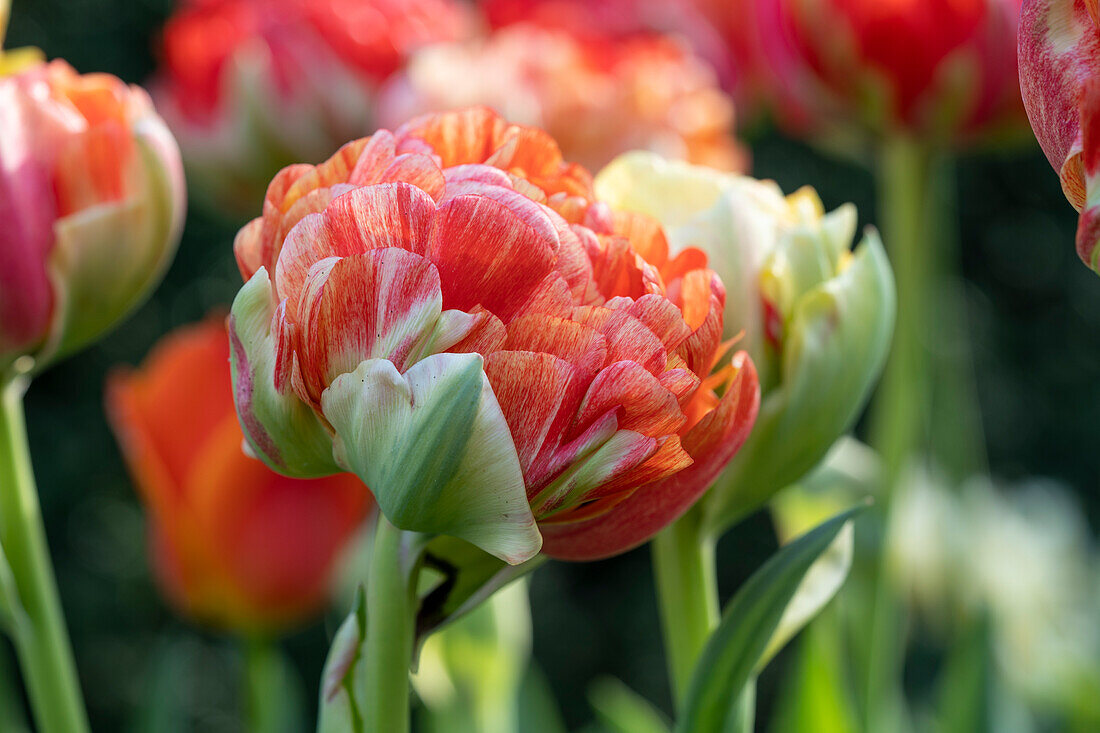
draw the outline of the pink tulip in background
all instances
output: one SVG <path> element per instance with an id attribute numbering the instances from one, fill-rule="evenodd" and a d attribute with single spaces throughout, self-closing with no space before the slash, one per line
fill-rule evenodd
<path id="1" fill-rule="evenodd" d="M 107 74 L 78 74 L 65 61 L 35 62 L 0 79 L 0 215 L 6 224 L 0 228 L 0 374 L 22 355 L 43 364 L 78 349 L 105 331 L 146 296 L 172 260 L 183 222 L 184 190 L 179 150 L 144 91 Z"/>
<path id="2" fill-rule="evenodd" d="M 1029 120 L 1047 158 L 1058 174 L 1066 197 L 1080 213 L 1076 241 L 1078 256 L 1092 269 L 1100 272 L 1100 201 L 1096 200 L 1100 192 L 1100 22 L 1096 0 L 1025 0 L 1019 36 L 1020 85 Z"/>

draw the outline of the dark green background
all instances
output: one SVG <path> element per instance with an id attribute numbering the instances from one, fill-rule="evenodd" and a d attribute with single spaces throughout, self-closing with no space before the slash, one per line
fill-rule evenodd
<path id="1" fill-rule="evenodd" d="M 103 377 L 115 363 L 137 363 L 161 334 L 229 303 L 240 284 L 230 249 L 235 225 L 191 212 L 177 259 L 154 298 L 100 344 L 48 371 L 34 382 L 27 399 L 29 431 L 52 553 L 95 730 L 142 730 L 135 712 L 166 695 L 191 715 L 178 721 L 180 730 L 236 730 L 237 651 L 231 640 L 195 631 L 167 610 L 152 587 L 144 553 L 143 519 L 101 409 Z M 969 317 L 966 341 L 973 353 L 992 474 L 1008 480 L 1034 474 L 1062 479 L 1078 492 L 1094 526 L 1100 506 L 1094 489 L 1100 470 L 1095 431 L 1100 418 L 1100 282 L 1077 259 L 1072 247 L 1076 219 L 1036 144 L 959 159 L 955 169 L 958 237 Z M 531 591 L 537 660 L 546 672 L 570 726 L 581 726 L 590 716 L 584 694 L 589 681 L 600 673 L 612 673 L 668 710 L 669 704 L 647 552 L 643 548 L 611 561 L 591 564 L 552 564 L 535 575 Z M 171 4 L 166 0 L 15 0 L 8 46 L 36 45 L 51 57 L 64 57 L 80 71 L 106 71 L 139 84 L 154 68 L 153 45 Z M 766 132 L 752 140 L 755 176 L 776 179 L 787 192 L 807 183 L 816 187 L 828 207 L 855 201 L 866 224 L 875 221 L 872 180 L 862 165 L 826 158 L 800 143 Z M 768 517 L 758 514 L 725 538 L 719 549 L 723 598 L 775 548 Z M 334 619 L 290 637 L 286 645 L 301 670 L 304 696 L 311 702 Z M 766 718 L 777 674 L 773 670 L 761 681 L 762 718 Z M 944 339 L 932 347 L 951 349 L 951 324 L 943 324 Z"/>

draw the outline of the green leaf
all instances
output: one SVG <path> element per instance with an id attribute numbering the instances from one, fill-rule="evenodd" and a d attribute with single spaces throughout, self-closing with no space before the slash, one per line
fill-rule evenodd
<path id="1" fill-rule="evenodd" d="M 991 630 L 988 618 L 983 616 L 969 626 L 961 638 L 953 646 L 938 684 L 940 689 L 936 725 L 936 733 L 978 733 L 995 730 L 992 713 L 993 664 L 990 634 Z"/>
<path id="2" fill-rule="evenodd" d="M 511 433 L 483 369 L 483 358 L 478 354 L 439 353 L 423 358 L 402 375 L 388 359 L 366 359 L 352 372 L 339 375 L 322 395 L 322 410 L 336 434 L 334 453 L 339 463 L 369 485 L 385 517 L 401 530 L 460 537 L 513 565 L 528 560 L 538 554 L 542 540 L 527 500 L 525 485 Z"/>
<path id="3" fill-rule="evenodd" d="M 599 720 L 605 728 L 614 733 L 666 733 L 670 730 L 668 721 L 652 704 L 628 687 L 619 679 L 612 677 L 601 677 L 594 681 L 589 689 L 588 696 Z"/>
<path id="4" fill-rule="evenodd" d="M 0 731 L 7 733 L 29 733 L 30 729 L 23 711 L 22 703 L 16 687 L 13 666 L 10 662 L 10 656 L 5 648 L 0 647 Z"/>
<path id="5" fill-rule="evenodd" d="M 858 719 L 845 676 L 844 652 L 835 612 L 825 612 L 810 624 L 801 638 L 798 654 L 781 686 L 781 696 L 776 708 L 778 712 L 770 733 L 802 733 L 809 730 L 818 733 L 859 733 Z"/>
<path id="6" fill-rule="evenodd" d="M 853 517 L 866 507 L 859 506 L 842 513 L 782 548 L 749 579 L 726 607 L 721 623 L 710 639 L 694 672 L 683 714 L 676 729 L 679 733 L 723 733 L 740 725 L 732 716 L 745 713 L 735 705 L 752 679 L 785 613 L 814 563 L 826 552 Z"/>
<path id="7" fill-rule="evenodd" d="M 826 550 L 818 557 L 803 578 L 787 607 L 758 665 L 761 670 L 806 624 L 810 622 L 835 595 L 843 584 L 851 568 L 854 549 L 854 532 L 851 524 L 846 524 Z"/>
<path id="8" fill-rule="evenodd" d="M 567 729 L 549 683 L 541 669 L 533 661 L 522 680 L 519 702 L 519 714 L 524 733 L 567 733 Z"/>

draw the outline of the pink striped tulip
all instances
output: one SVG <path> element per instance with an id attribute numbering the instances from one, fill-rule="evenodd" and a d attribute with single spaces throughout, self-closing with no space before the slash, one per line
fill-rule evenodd
<path id="1" fill-rule="evenodd" d="M 32 357 L 39 366 L 75 350 L 101 335 L 138 303 L 159 280 L 173 256 L 182 225 L 185 198 L 178 147 L 143 90 L 105 74 L 79 75 L 62 60 L 47 63 L 35 62 L 5 76 L 0 68 L 0 217 L 5 223 L 0 229 L 0 375 L 22 356 Z"/>
<path id="2" fill-rule="evenodd" d="M 754 422 L 760 393 L 752 362 L 743 353 L 724 360 L 728 345 L 721 342 L 725 289 L 700 250 L 690 248 L 671 258 L 661 227 L 646 217 L 615 212 L 593 199 L 588 172 L 564 162 L 554 140 L 538 129 L 510 124 L 483 108 L 417 118 L 397 130 L 350 143 L 320 166 L 291 166 L 271 182 L 262 216 L 242 229 L 234 247 L 247 282 L 234 303 L 230 323 L 237 408 L 252 450 L 276 470 L 297 476 L 352 471 L 371 487 L 384 514 L 401 529 L 460 537 L 513 564 L 539 552 L 568 560 L 609 556 L 638 545 L 683 513 L 702 494 L 741 445 Z"/>
<path id="3" fill-rule="evenodd" d="M 1070 202 L 1080 213 L 1076 241 L 1078 256 L 1094 271 L 1100 272 L 1100 174 L 1100 14 L 1096 0 L 1025 0 L 1019 36 L 1020 81 L 1024 102 L 1032 127 L 1047 158 L 1059 175 L 1063 191 Z"/>

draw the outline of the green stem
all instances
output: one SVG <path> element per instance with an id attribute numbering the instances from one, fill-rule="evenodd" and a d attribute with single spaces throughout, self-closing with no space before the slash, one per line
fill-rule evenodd
<path id="1" fill-rule="evenodd" d="M 13 638 L 37 724 L 42 733 L 83 733 L 89 729 L 47 546 L 27 443 L 22 401 L 26 380 L 18 378 L 3 386 L 3 409 L 0 413 L 0 543 L 11 570 L 26 623 L 14 629 Z"/>
<path id="2" fill-rule="evenodd" d="M 658 535 L 652 540 L 652 553 L 660 614 L 670 678 L 677 707 L 686 698 L 695 664 L 713 630 L 717 627 L 720 618 L 715 567 L 715 540 L 702 530 L 702 513 L 694 508 Z"/>
<path id="3" fill-rule="evenodd" d="M 272 692 L 279 689 L 279 661 L 270 640 L 265 637 L 253 637 L 244 641 L 245 703 L 245 715 L 247 723 L 247 730 L 251 733 L 273 733 L 285 727 L 274 716 L 275 707 L 269 697 Z"/>
<path id="4" fill-rule="evenodd" d="M 365 729 L 371 733 L 406 733 L 409 729 L 409 671 L 413 650 L 415 611 L 409 554 L 405 540 L 407 535 L 393 525 L 380 513 L 375 530 L 366 595 L 367 628 L 365 681 L 367 690 L 364 717 Z"/>

